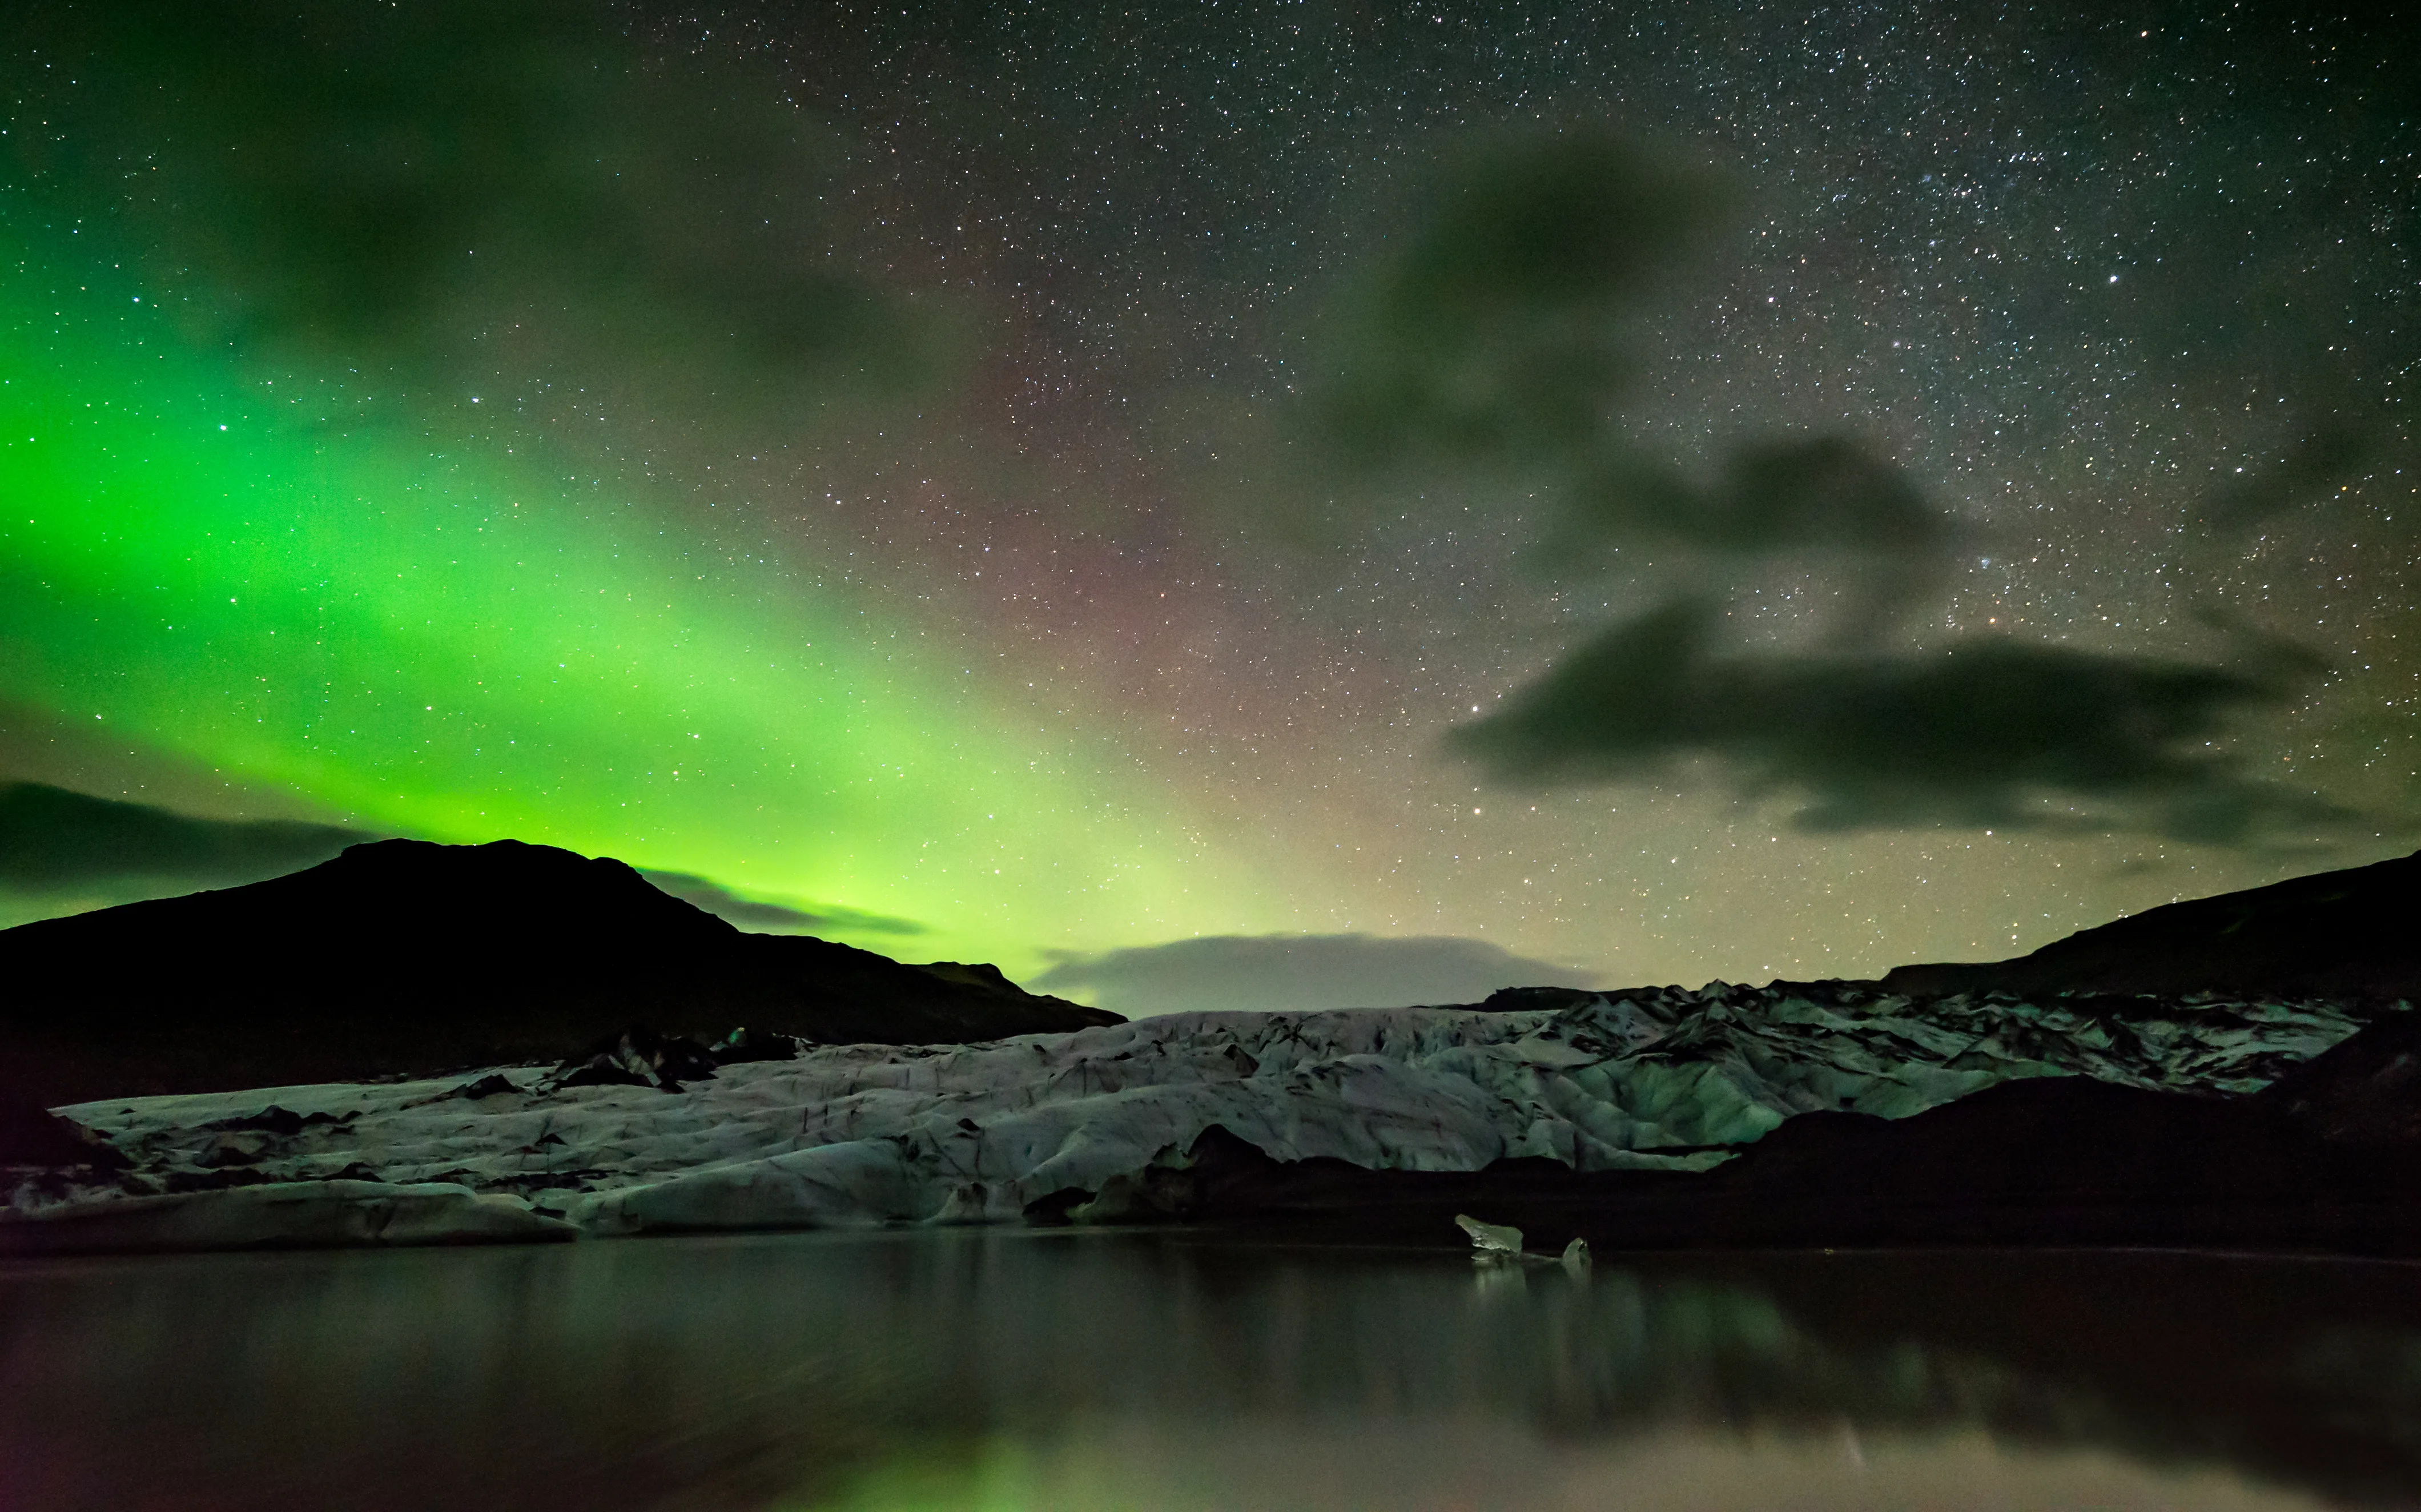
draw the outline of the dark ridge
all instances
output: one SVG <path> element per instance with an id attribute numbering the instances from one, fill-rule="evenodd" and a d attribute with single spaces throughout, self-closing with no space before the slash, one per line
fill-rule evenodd
<path id="1" fill-rule="evenodd" d="M 2413 856 L 2161 907 L 2075 934 L 2015 959 L 1987 963 L 1944 963 L 1900 966 L 1882 978 L 1885 990 L 1921 996 L 1998 990 L 2028 994 L 2068 992 L 2183 994 L 2207 991 L 2232 997 L 2397 999 L 2421 998 L 2421 852 Z"/>
<path id="2" fill-rule="evenodd" d="M 58 1172 L 84 1165 L 105 1173 L 122 1170 L 130 1163 L 110 1143 L 68 1119 L 52 1114 L 39 1103 L 0 1087 L 0 1167 L 38 1167 Z"/>
<path id="3" fill-rule="evenodd" d="M 392 839 L 358 846 L 305 871 L 248 885 L 112 908 L 0 930 L 0 1085 L 47 1105 L 107 1097 L 432 1074 L 475 1066 L 551 1062 L 641 1021 L 711 1042 L 737 1026 L 819 1042 L 948 1043 L 1121 1022 L 1116 1014 L 1023 991 L 989 966 L 917 967 L 815 937 L 750 934 L 652 886 L 621 862 L 513 841 L 461 847 Z"/>
<path id="4" fill-rule="evenodd" d="M 2407 1013 L 2387 1018 L 2286 1073 L 2258 1095 L 2318 1138 L 2337 1145 L 2385 1146 L 2410 1145 L 2421 1148 L 2421 1015 Z"/>
<path id="5" fill-rule="evenodd" d="M 1493 1012 L 1512 1012 L 1540 1010 L 1559 1011 L 1600 995 L 1597 990 L 1550 986 L 1500 988 L 1476 1006 L 1482 1010 Z"/>

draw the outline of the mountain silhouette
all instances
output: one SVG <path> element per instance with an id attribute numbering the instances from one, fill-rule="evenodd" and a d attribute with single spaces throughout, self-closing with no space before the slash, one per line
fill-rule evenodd
<path id="1" fill-rule="evenodd" d="M 2060 992 L 2179 995 L 2204 991 L 2239 998 L 2327 997 L 2379 1000 L 2421 997 L 2421 851 L 2412 856 L 2160 907 L 2074 934 L 2022 957 L 1998 962 L 1907 965 L 1893 969 L 1882 980 L 1886 990 L 1922 996 L 1999 990 L 2023 994 Z"/>
<path id="2" fill-rule="evenodd" d="M 136 903 L 0 930 L 0 1088 L 49 1105 L 97 1098 L 385 1077 L 554 1059 L 640 1021 L 667 1032 L 718 1036 L 739 1025 L 822 1042 L 957 1043 L 1121 1021 L 1116 1014 L 1022 990 L 991 967 L 944 962 L 928 969 L 814 937 L 750 934 L 652 886 L 622 862 L 509 840 L 470 847 L 392 839 L 357 845 L 309 869 L 247 885 Z"/>

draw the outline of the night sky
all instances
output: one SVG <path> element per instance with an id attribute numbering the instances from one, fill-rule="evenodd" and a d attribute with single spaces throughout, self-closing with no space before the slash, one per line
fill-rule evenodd
<path id="1" fill-rule="evenodd" d="M 973 958 L 1117 1007 L 1446 999 L 1516 981 L 1760 981 L 2012 954 L 2133 908 L 2410 851 L 2421 839 L 2421 615 L 2414 614 L 2421 151 L 2410 27 L 2270 8 L 1219 4 L 644 9 L 632 7 L 47 5 L 0 25 L 0 776 L 141 807 L 0 790 L 0 916 L 12 920 L 283 870 L 359 834 L 544 841 L 622 858 L 758 927 L 805 927 L 910 959 Z"/>

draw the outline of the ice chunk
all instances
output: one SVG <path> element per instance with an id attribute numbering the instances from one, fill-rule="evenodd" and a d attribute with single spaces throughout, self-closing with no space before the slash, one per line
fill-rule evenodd
<path id="1" fill-rule="evenodd" d="M 1523 1236 L 1520 1229 L 1512 1226 L 1489 1224 L 1466 1214 L 1457 1214 L 1454 1221 L 1471 1239 L 1476 1249 L 1484 1253 L 1518 1254 L 1522 1252 Z"/>

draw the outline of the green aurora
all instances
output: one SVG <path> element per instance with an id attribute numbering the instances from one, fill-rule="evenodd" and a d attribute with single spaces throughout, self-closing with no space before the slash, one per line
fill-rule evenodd
<path id="1" fill-rule="evenodd" d="M 0 351 L 0 696 L 60 711 L 247 780 L 297 791 L 372 827 L 461 842 L 510 835 L 707 876 L 759 896 L 826 900 L 926 922 L 932 951 L 1029 962 L 1037 941 L 1105 947 L 1163 938 L 1208 918 L 1239 929 L 1277 927 L 1215 885 L 1226 870 L 1109 740 L 1008 704 L 954 665 L 944 634 L 803 585 L 782 564 L 759 558 L 702 565 L 637 492 L 533 455 L 526 442 L 431 445 L 393 422 L 362 422 L 332 378 L 293 397 L 182 340 L 177 320 L 124 273 L 20 239 L 8 261 Z"/>
<path id="2" fill-rule="evenodd" d="M 727 912 L 916 959 L 968 958 L 1131 1012 L 1218 1002 L 1458 1001 L 1498 985 L 1870 975 L 1901 961 L 2004 957 L 2152 904 L 2407 852 L 2421 834 L 2421 478 L 2406 395 L 2416 365 L 2411 113 L 2396 50 L 2364 23 L 2216 13 L 2165 28 L 1930 18 L 1918 47 L 1882 12 L 1490 12 L 1283 8 L 676 11 L 562 0 L 311 6 L 32 0 L 0 25 L 0 819 L 25 834 L 0 924 L 240 879 L 126 858 L 60 815 L 259 854 L 268 818 L 333 846 L 348 833 L 547 841 L 627 860 Z M 1643 147 L 1710 216 L 1682 253 L 1603 192 Z M 2091 688 L 2206 690 L 2181 702 L 1976 696 L 2012 656 Z M 1721 633 L 1683 666 L 1621 652 L 1694 604 Z M 1895 509 L 1839 510 L 1842 485 L 1875 483 Z M 1556 680 L 1617 660 L 1656 678 Z"/>

